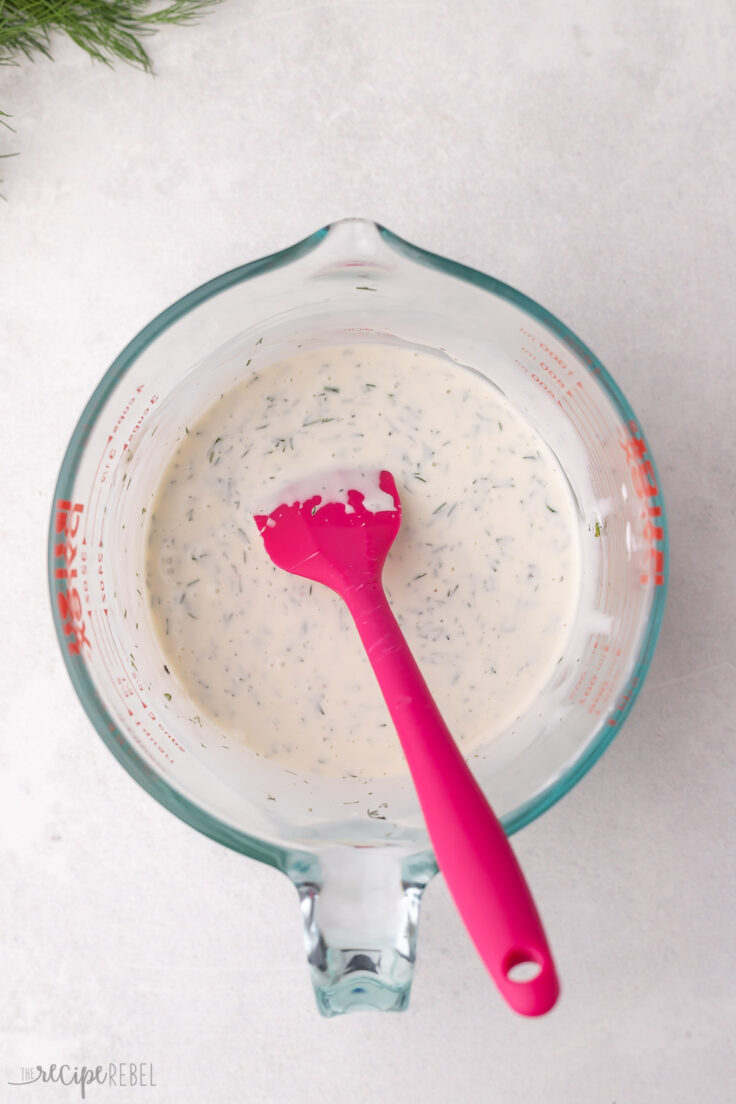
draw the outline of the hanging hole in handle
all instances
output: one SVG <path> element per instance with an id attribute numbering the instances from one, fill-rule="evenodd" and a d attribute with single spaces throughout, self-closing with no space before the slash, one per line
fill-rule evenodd
<path id="1" fill-rule="evenodd" d="M 535 980 L 540 974 L 542 970 L 542 964 L 530 951 L 516 950 L 508 955 L 504 964 L 504 973 L 509 980 L 517 984 L 523 984 Z"/>

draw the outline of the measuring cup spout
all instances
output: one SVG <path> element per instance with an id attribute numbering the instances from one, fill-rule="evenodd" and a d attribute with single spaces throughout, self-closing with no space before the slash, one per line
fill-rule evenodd
<path id="1" fill-rule="evenodd" d="M 403 1011 L 408 1006 L 414 967 L 420 904 L 423 890 L 437 869 L 423 858 L 415 865 L 390 850 L 367 848 L 335 848 L 322 854 L 317 862 L 288 871 L 298 891 L 304 926 L 305 947 L 319 1012 L 328 1017 L 359 1010 Z"/>

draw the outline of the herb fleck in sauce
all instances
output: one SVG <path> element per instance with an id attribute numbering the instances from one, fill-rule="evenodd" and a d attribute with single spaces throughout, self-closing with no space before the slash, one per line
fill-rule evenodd
<path id="1" fill-rule="evenodd" d="M 438 357 L 391 346 L 358 346 L 301 353 L 250 376 L 219 399 L 182 437 L 160 484 L 149 520 L 146 591 L 166 663 L 199 711 L 207 713 L 226 733 L 292 769 L 365 778 L 404 772 L 403 757 L 379 691 L 343 603 L 328 590 L 278 570 L 268 559 L 251 515 L 270 506 L 279 487 L 332 468 L 391 469 L 402 500 L 402 527 L 383 572 L 386 588 L 396 614 L 444 716 L 466 754 L 515 721 L 555 671 L 574 618 L 579 593 L 579 525 L 565 477 L 541 438 L 494 388 Z"/>

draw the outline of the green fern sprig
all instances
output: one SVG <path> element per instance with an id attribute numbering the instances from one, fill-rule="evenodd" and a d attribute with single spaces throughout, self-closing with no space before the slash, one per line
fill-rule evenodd
<path id="1" fill-rule="evenodd" d="M 39 53 L 51 59 L 53 36 L 64 33 L 98 62 L 111 66 L 119 59 L 150 73 L 154 67 L 143 41 L 164 24 L 191 24 L 222 0 L 168 0 L 157 5 L 148 0 L 0 0 L 0 65 L 17 65 L 22 57 L 32 60 Z M 11 116 L 0 109 L 0 124 L 9 130 L 13 129 L 7 121 Z M 15 156 L 15 152 L 0 154 L 0 159 Z"/>
<path id="2" fill-rule="evenodd" d="M 0 0 L 0 64 L 16 64 L 20 55 L 32 59 L 38 52 L 51 58 L 52 38 L 57 33 L 65 34 L 97 61 L 111 66 L 115 60 L 122 60 L 148 72 L 152 71 L 152 62 L 142 40 L 162 25 L 194 23 L 220 0 L 171 0 L 163 6 L 153 6 L 150 0 Z"/>

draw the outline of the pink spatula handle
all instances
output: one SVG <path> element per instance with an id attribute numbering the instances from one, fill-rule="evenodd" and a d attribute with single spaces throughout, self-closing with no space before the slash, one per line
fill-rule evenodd
<path id="1" fill-rule="evenodd" d="M 384 595 L 380 582 L 351 588 L 343 596 L 351 612 L 399 736 L 412 775 L 434 851 L 458 909 L 482 959 L 509 1005 L 519 1013 L 531 1016 L 543 1014 L 554 1005 L 560 991 L 552 956 L 532 897 L 504 831 L 458 749 L 432 697 Z M 512 981 L 508 971 L 523 962 L 535 963 L 540 969 L 536 977 L 525 981 Z"/>

